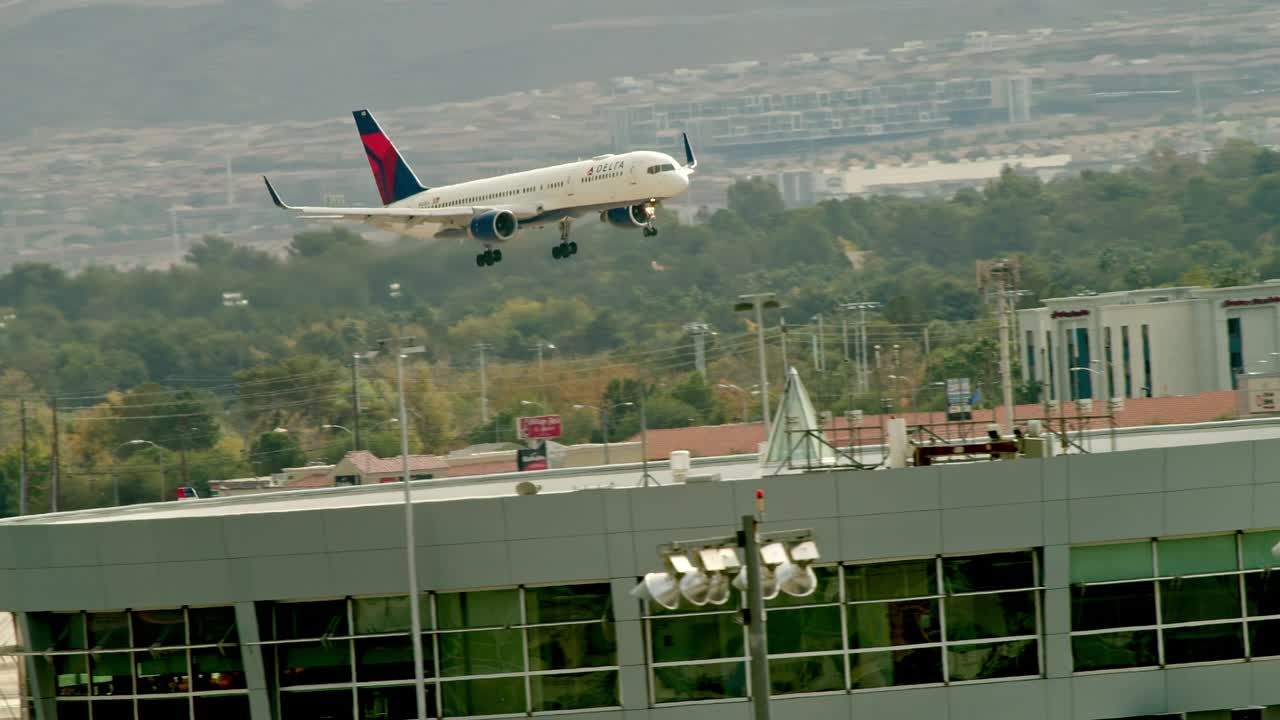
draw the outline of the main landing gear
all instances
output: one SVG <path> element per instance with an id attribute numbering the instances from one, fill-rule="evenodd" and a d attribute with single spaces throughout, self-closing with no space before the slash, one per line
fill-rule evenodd
<path id="1" fill-rule="evenodd" d="M 644 206 L 644 210 L 647 221 L 643 229 L 643 237 L 654 237 L 658 235 L 658 230 L 655 224 L 657 206 L 655 201 L 651 201 Z"/>
<path id="2" fill-rule="evenodd" d="M 476 255 L 476 261 L 477 267 L 481 267 L 492 266 L 501 262 L 503 255 L 501 250 L 497 249 L 486 249 L 483 253 Z"/>
<path id="3" fill-rule="evenodd" d="M 650 225 L 644 226 L 642 233 L 645 238 L 657 236 L 659 232 L 657 227 Z"/>
<path id="4" fill-rule="evenodd" d="M 573 255 L 577 255 L 578 247 L 576 242 L 568 241 L 570 242 L 562 242 L 552 248 L 552 255 L 556 260 L 565 259 Z"/>

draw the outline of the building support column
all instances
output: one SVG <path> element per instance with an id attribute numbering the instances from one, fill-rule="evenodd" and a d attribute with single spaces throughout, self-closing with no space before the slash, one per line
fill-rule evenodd
<path id="1" fill-rule="evenodd" d="M 259 644 L 261 640 L 254 602 L 236 602 L 235 607 L 236 622 L 250 705 L 250 719 L 255 720 L 272 720 L 272 706 L 263 657 L 263 646 Z"/>
<path id="2" fill-rule="evenodd" d="M 25 703 L 26 697 L 31 697 L 34 711 L 33 720 L 57 720 L 56 701 L 56 680 L 51 660 L 39 656 L 29 655 L 24 657 L 24 675 L 25 687 L 20 687 L 19 695 Z M 19 635 L 18 644 L 26 651 L 33 651 L 36 644 L 32 642 L 33 630 L 29 613 L 19 612 L 14 615 L 16 628 Z"/>

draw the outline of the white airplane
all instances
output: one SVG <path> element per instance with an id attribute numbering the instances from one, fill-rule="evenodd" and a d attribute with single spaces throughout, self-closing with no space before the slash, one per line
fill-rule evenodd
<path id="1" fill-rule="evenodd" d="M 601 155 L 587 160 L 433 188 L 424 186 L 367 109 L 353 112 L 384 208 L 287 206 L 264 175 L 267 188 L 275 205 L 315 219 L 358 220 L 385 230 L 423 238 L 466 237 L 483 243 L 485 250 L 476 256 L 477 267 L 492 266 L 502 260 L 502 251 L 492 246 L 513 239 L 522 229 L 559 223 L 560 243 L 552 248 L 553 258 L 562 259 L 577 254 L 577 244 L 568 240 L 573 219 L 597 212 L 603 222 L 622 228 L 642 228 L 645 238 L 658 234 L 654 222 L 657 204 L 686 191 L 697 162 L 686 133 L 683 139 L 687 162 L 683 166 L 667 154 L 651 151 Z"/>

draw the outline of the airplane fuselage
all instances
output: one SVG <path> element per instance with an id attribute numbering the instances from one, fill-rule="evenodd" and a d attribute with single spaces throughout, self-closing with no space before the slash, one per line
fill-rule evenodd
<path id="1" fill-rule="evenodd" d="M 666 200 L 687 191 L 689 179 L 676 160 L 667 154 L 651 151 L 635 151 L 621 154 L 600 156 L 592 159 L 433 188 L 393 203 L 387 206 L 424 209 L 449 208 L 502 208 L 510 210 L 518 217 L 521 230 L 607 210 Z M 372 224 L 394 232 L 425 238 L 441 237 L 442 225 L 425 220 L 406 229 L 403 219 L 370 219 Z"/>

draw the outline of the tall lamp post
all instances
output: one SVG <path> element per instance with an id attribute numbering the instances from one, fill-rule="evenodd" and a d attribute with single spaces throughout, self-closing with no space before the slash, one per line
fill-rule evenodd
<path id="1" fill-rule="evenodd" d="M 617 407 L 630 406 L 634 406 L 635 402 L 624 402 L 617 403 L 605 409 L 598 408 L 592 405 L 576 404 L 572 406 L 575 409 L 593 409 L 600 413 L 602 428 L 604 462 L 605 466 L 610 464 L 609 449 L 609 428 L 608 424 L 609 412 Z"/>
<path id="2" fill-rule="evenodd" d="M 763 314 L 763 309 L 774 309 L 780 307 L 774 292 L 744 294 L 739 296 L 739 300 L 734 306 L 734 311 L 754 311 L 758 344 L 761 395 L 765 436 L 768 437 L 770 433 L 770 417 Z"/>
<path id="3" fill-rule="evenodd" d="M 403 337 L 403 315 L 401 315 L 397 335 L 393 340 L 396 363 L 400 434 L 403 481 L 407 563 L 410 604 L 416 702 L 418 720 L 427 720 L 427 711 L 421 631 L 420 601 L 417 577 L 413 509 L 411 497 L 407 431 L 408 426 L 404 390 L 403 359 L 409 355 L 425 352 L 425 347 L 420 345 L 407 345 L 414 339 Z M 388 287 L 393 301 L 401 298 L 400 283 L 393 283 Z M 388 342 L 384 340 L 379 343 L 385 348 Z"/>
<path id="4" fill-rule="evenodd" d="M 152 441 L 140 439 L 133 439 L 120 444 L 112 452 L 112 484 L 113 506 L 119 506 L 120 502 L 118 476 L 115 465 L 115 460 L 120 449 L 128 446 L 149 445 L 160 449 L 164 449 Z M 162 501 L 163 500 L 164 484 L 162 479 L 161 486 Z"/>
<path id="5" fill-rule="evenodd" d="M 711 604 L 722 605 L 729 600 L 730 585 L 747 593 L 747 608 L 742 611 L 742 621 L 749 633 L 751 697 L 754 720 L 769 720 L 771 687 L 768 663 L 765 600 L 775 598 L 780 591 L 795 597 L 811 596 L 817 589 L 817 579 L 811 564 L 820 558 L 811 529 L 793 530 L 764 534 L 758 529 L 763 518 L 763 490 L 757 490 L 757 514 L 742 516 L 742 530 L 735 536 L 672 543 L 659 548 L 666 571 L 648 573 L 631 592 L 631 596 L 676 610 L 682 597 L 696 607 Z"/>
<path id="6" fill-rule="evenodd" d="M 741 393 L 742 397 L 741 403 L 742 407 L 742 421 L 746 423 L 750 422 L 750 418 L 748 410 L 748 402 L 750 398 L 754 393 L 746 390 L 732 383 L 720 383 L 716 386 L 722 389 L 731 390 Z"/>

